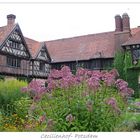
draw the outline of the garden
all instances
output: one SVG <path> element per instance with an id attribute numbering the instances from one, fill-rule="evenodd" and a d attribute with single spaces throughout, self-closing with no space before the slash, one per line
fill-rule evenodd
<path id="1" fill-rule="evenodd" d="M 59 70 L 52 69 L 47 80 L 40 80 L 34 79 L 29 83 L 25 81 L 16 79 L 8 80 L 4 79 L 0 80 L 0 131 L 7 132 L 73 132 L 75 131 L 80 132 L 132 132 L 140 130 L 140 98 L 134 96 L 136 92 L 131 88 L 130 88 L 128 83 L 122 79 L 121 79 L 117 70 L 113 69 L 109 71 L 94 71 L 82 68 L 78 68 L 75 74 L 73 74 L 68 66 L 64 66 Z"/>

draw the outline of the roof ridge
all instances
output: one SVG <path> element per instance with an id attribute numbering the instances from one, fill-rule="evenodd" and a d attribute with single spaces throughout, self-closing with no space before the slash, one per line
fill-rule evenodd
<path id="1" fill-rule="evenodd" d="M 81 35 L 72 37 L 68 37 L 64 38 L 51 40 L 47 41 L 43 41 L 46 42 L 50 42 L 55 41 L 64 40 L 71 39 L 84 37 L 89 36 L 91 36 L 103 34 L 114 33 L 116 31 L 109 31 L 107 32 L 102 32 L 93 34 Z"/>
<path id="2" fill-rule="evenodd" d="M 36 42 L 40 43 L 41 42 L 34 39 L 24 36 L 25 39 L 28 39 L 33 41 Z"/>
<path id="3" fill-rule="evenodd" d="M 129 45 L 130 43 L 131 42 L 132 42 L 132 39 L 134 42 L 135 37 L 136 37 L 140 34 L 140 28 L 138 26 L 137 28 L 139 28 L 139 29 L 136 33 L 132 35 L 131 33 L 131 35 L 127 41 L 122 44 L 122 46 Z M 132 44 L 137 44 L 135 43 L 131 43 Z M 133 29 L 134 29 L 134 28 L 133 27 Z M 136 28 L 135 28 L 135 29 L 136 29 Z"/>

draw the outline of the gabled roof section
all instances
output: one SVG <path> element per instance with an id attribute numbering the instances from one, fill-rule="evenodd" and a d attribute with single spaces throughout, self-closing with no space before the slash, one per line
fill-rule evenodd
<path id="1" fill-rule="evenodd" d="M 39 60 L 44 60 L 42 61 L 50 62 L 51 60 L 47 50 L 46 45 L 44 42 L 40 42 L 40 47 L 37 53 L 36 52 L 36 57 L 35 58 Z"/>
<path id="2" fill-rule="evenodd" d="M 35 40 L 25 37 L 25 40 L 27 44 L 29 50 L 31 54 L 33 59 L 35 59 L 41 47 L 41 43 Z"/>
<path id="3" fill-rule="evenodd" d="M 8 26 L 4 26 L 0 27 L 0 47 L 1 45 L 8 36 L 16 26 L 17 25 L 14 25 L 9 28 Z"/>
<path id="4" fill-rule="evenodd" d="M 47 60 L 46 58 L 46 61 L 50 62 L 51 60 L 50 56 L 46 47 L 46 44 L 43 42 L 39 42 L 35 40 L 25 37 L 25 39 L 27 43 L 29 49 L 33 59 L 40 59 L 38 57 L 41 50 L 44 49 L 45 49 L 46 55 L 46 57 L 49 59 Z"/>
<path id="5" fill-rule="evenodd" d="M 110 58 L 114 57 L 115 52 L 114 37 L 114 31 L 110 32 L 107 32 L 103 33 L 93 34 L 81 36 L 70 38 L 56 40 L 48 41 L 45 42 L 49 53 L 51 57 L 52 63 L 60 62 L 64 62 L 82 60 L 87 60 L 99 58 Z"/>
<path id="6" fill-rule="evenodd" d="M 126 46 L 131 45 L 140 44 L 140 27 L 138 27 L 133 29 L 132 30 L 132 36 L 128 39 L 130 40 L 126 41 L 123 45 L 122 43 L 122 46 Z"/>
<path id="7" fill-rule="evenodd" d="M 31 57 L 30 53 L 24 38 L 21 30 L 18 24 L 15 24 L 15 25 L 8 27 L 10 26 L 6 26 L 0 27 L 0 50 L 3 46 L 3 45 L 5 42 L 15 30 L 18 30 L 19 33 L 23 43 L 27 52 L 29 57 Z"/>

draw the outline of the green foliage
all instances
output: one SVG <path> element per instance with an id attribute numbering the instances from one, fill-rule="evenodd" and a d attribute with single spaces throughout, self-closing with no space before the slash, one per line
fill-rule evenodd
<path id="1" fill-rule="evenodd" d="M 140 113 L 140 98 L 136 98 L 136 99 L 131 101 L 128 109 L 129 109 L 129 112 L 135 112 L 136 114 L 136 112 L 139 113 Z"/>
<path id="2" fill-rule="evenodd" d="M 26 118 L 28 114 L 29 107 L 30 107 L 32 102 L 30 98 L 28 97 L 21 97 L 21 98 L 13 103 L 14 105 L 14 110 L 15 112 L 20 118 L 25 119 L 26 119 Z"/>
<path id="3" fill-rule="evenodd" d="M 18 117 L 17 114 L 11 114 L 13 115 L 9 116 L 2 115 L 2 119 L 1 124 L 0 131 L 13 132 L 17 131 L 22 130 L 23 127 L 25 122 L 24 121 L 24 120 Z"/>
<path id="4" fill-rule="evenodd" d="M 91 90 L 88 91 L 87 96 L 84 95 L 86 91 L 85 90 L 87 89 L 85 84 L 83 84 L 79 86 L 75 86 L 65 90 L 59 89 L 55 90 L 52 94 L 45 94 L 42 100 L 37 104 L 37 108 L 34 111 L 33 116 L 34 114 L 37 119 L 41 115 L 46 114 L 47 120 L 46 118 L 45 126 L 51 118 L 53 120 L 54 124 L 53 128 L 49 129 L 51 128 L 48 125 L 45 129 L 51 131 L 95 131 L 99 132 L 104 131 L 114 131 L 117 126 L 122 122 L 123 118 L 123 113 L 124 113 L 127 106 L 123 100 L 123 98 L 119 96 L 119 95 L 116 89 L 111 87 L 107 87 L 103 85 L 102 86 L 101 90 L 97 91 L 96 93 Z M 117 112 L 111 108 L 111 107 L 106 104 L 106 99 L 111 98 L 109 97 L 114 97 L 117 101 L 118 106 L 121 111 L 121 113 Z M 68 122 L 66 118 L 67 118 L 69 114 L 71 114 L 73 118 L 73 122 Z M 87 105 L 87 102 L 91 102 L 92 106 L 90 111 Z M 44 126 L 44 124 L 41 125 Z"/>
<path id="5" fill-rule="evenodd" d="M 138 79 L 140 72 L 140 62 L 139 60 L 137 65 L 134 65 L 132 62 L 132 58 L 131 51 L 127 51 L 126 53 L 125 51 L 125 55 L 123 52 L 117 52 L 115 56 L 114 62 L 114 66 L 118 71 L 120 75 L 120 78 L 125 79 L 128 83 L 131 88 L 135 90 L 134 98 L 135 97 L 140 97 L 139 85 L 138 84 Z"/>
<path id="6" fill-rule="evenodd" d="M 140 129 L 140 98 L 135 98 L 137 99 L 133 98 L 130 98 L 129 105 L 128 103 L 128 108 L 124 117 L 124 121 L 123 122 L 120 126 L 116 128 L 116 131 L 122 131 L 120 132 L 124 131 L 126 132 L 127 131 L 131 132 L 135 131 L 139 131 Z"/>
<path id="7" fill-rule="evenodd" d="M 12 114 L 14 110 L 13 103 L 18 100 L 22 97 L 26 97 L 28 95 L 21 93 L 20 89 L 22 89 L 20 88 L 27 85 L 27 83 L 22 81 L 14 80 L 6 80 L 4 81 L 0 81 L 0 108 L 2 112 L 8 114 L 6 115 L 10 115 L 11 112 Z"/>
<path id="8" fill-rule="evenodd" d="M 4 103 L 5 107 L 0 107 L 0 131 L 60 131 L 87 131 L 91 132 L 96 131 L 96 132 L 107 131 L 105 132 L 112 131 L 121 131 L 125 130 L 129 131 L 128 127 L 122 128 L 123 123 L 126 116 L 125 117 L 126 110 L 128 106 L 126 99 L 121 96 L 118 91 L 114 84 L 107 86 L 103 80 L 100 81 L 99 89 L 94 90 L 88 86 L 85 79 L 79 84 L 74 84 L 66 88 L 62 88 L 58 87 L 51 92 L 42 94 L 43 96 L 37 100 L 31 99 L 24 93 L 20 93 L 20 88 L 27 86 L 26 82 L 15 80 L 9 81 L 5 81 L 2 83 L 0 83 L 0 95 L 3 99 L 0 103 Z M 115 99 L 115 106 L 107 104 L 109 98 Z M 5 93 L 4 95 L 1 93 Z"/>
<path id="9" fill-rule="evenodd" d="M 132 65 L 132 56 L 130 51 L 127 51 L 125 54 L 125 58 L 124 62 L 125 66 L 124 68 L 126 71 L 128 67 L 129 69 Z"/>
<path id="10" fill-rule="evenodd" d="M 140 114 L 137 113 L 127 112 L 125 118 L 125 125 L 128 125 L 130 129 L 131 128 L 134 132 L 134 130 L 137 131 L 135 130 L 140 130 Z"/>
<path id="11" fill-rule="evenodd" d="M 130 51 L 127 51 L 125 54 L 125 58 L 124 62 L 125 66 L 124 69 L 126 80 L 129 84 L 129 86 L 135 90 L 134 98 L 135 97 L 139 97 L 139 91 L 138 78 L 140 73 L 140 69 L 138 67 L 140 66 L 139 63 L 136 65 L 135 66 L 132 62 L 132 56 Z"/>
<path id="12" fill-rule="evenodd" d="M 29 83 L 31 82 L 33 78 L 27 77 L 17 77 L 17 80 L 22 81 Z"/>
<path id="13" fill-rule="evenodd" d="M 28 111 L 30 106 L 32 102 L 30 98 L 25 94 L 21 92 L 21 88 L 24 86 L 27 86 L 27 82 L 23 81 L 21 81 L 14 79 L 8 79 L 4 81 L 0 81 L 0 131 L 23 131 L 26 123 L 30 123 L 28 117 Z"/>
<path id="14" fill-rule="evenodd" d="M 115 54 L 114 65 L 114 69 L 115 67 L 118 71 L 120 76 L 120 78 L 125 79 L 124 66 L 124 60 L 125 56 L 124 58 L 124 53 L 120 51 L 119 51 Z"/>
<path id="15" fill-rule="evenodd" d="M 86 70 L 81 68 L 76 71 L 76 75 L 72 75 L 69 68 L 66 66 L 59 71 L 54 69 L 49 76 L 47 89 L 48 93 L 44 94 L 41 99 L 39 95 L 39 100 L 34 100 L 33 109 L 29 110 L 31 119 L 40 123 L 40 127 L 36 127 L 36 130 L 41 131 L 86 131 L 90 132 L 97 131 L 95 132 L 108 131 L 113 131 L 121 124 L 122 124 L 127 107 L 127 97 L 133 93 L 132 89 L 128 88 L 126 82 L 120 79 L 116 80 L 118 74 L 116 70 L 113 70 L 109 72 L 98 72 Z M 121 91 L 121 87 L 125 87 L 125 92 Z M 130 90 L 129 95 L 127 93 L 128 89 Z"/>
<path id="16" fill-rule="evenodd" d="M 127 69 L 127 72 L 126 79 L 129 84 L 129 86 L 135 90 L 134 98 L 135 97 L 137 98 L 140 97 L 140 93 L 139 89 L 138 78 L 140 73 L 139 69 Z"/>
<path id="17" fill-rule="evenodd" d="M 5 78 L 5 76 L 1 75 L 0 76 L 0 80 L 4 80 Z"/>
<path id="18" fill-rule="evenodd" d="M 123 120 L 122 124 L 119 124 L 121 125 L 114 129 L 117 131 L 122 132 L 133 132 L 135 129 L 137 122 L 136 120 L 138 117 L 139 116 L 133 113 L 127 112 L 126 113 L 124 117 L 124 122 Z"/>

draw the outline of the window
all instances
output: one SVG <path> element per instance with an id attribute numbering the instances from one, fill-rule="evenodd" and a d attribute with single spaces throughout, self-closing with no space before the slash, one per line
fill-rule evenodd
<path id="1" fill-rule="evenodd" d="M 39 64 L 39 70 L 43 72 L 45 72 L 45 63 L 41 62 Z"/>
<path id="2" fill-rule="evenodd" d="M 7 59 L 7 65 L 13 67 L 20 67 L 21 65 L 21 60 L 17 58 L 11 57 L 8 56 Z"/>
<path id="3" fill-rule="evenodd" d="M 111 59 L 103 59 L 102 62 L 103 69 L 108 69 L 112 68 L 113 60 Z"/>
<path id="4" fill-rule="evenodd" d="M 40 54 L 40 56 L 45 57 L 46 54 L 45 51 L 41 51 Z"/>
<path id="5" fill-rule="evenodd" d="M 95 59 L 91 61 L 91 69 L 93 70 L 96 69 L 94 70 L 98 69 L 97 70 L 100 69 L 101 69 L 101 60 L 99 59 Z"/>
<path id="6" fill-rule="evenodd" d="M 140 59 L 140 49 L 135 49 L 137 50 L 133 50 L 132 55 L 133 53 L 133 59 L 135 60 Z"/>

